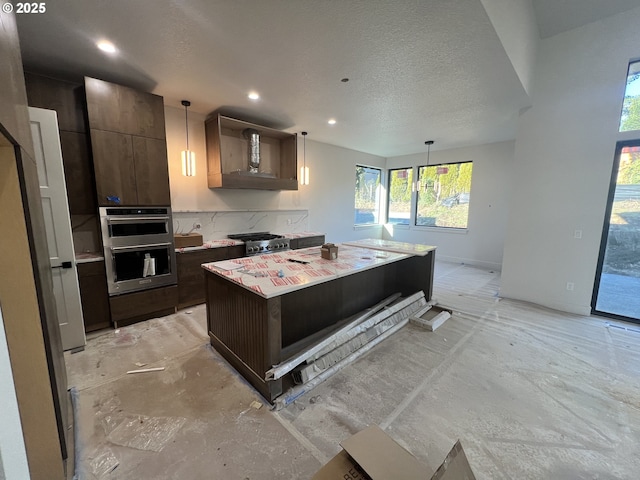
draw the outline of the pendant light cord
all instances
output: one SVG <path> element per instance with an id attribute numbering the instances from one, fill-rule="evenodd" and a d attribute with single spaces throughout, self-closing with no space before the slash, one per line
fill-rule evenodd
<path id="1" fill-rule="evenodd" d="M 306 167 L 306 138 L 307 132 L 305 131 L 301 132 L 301 133 L 303 137 L 303 165 L 305 169 Z"/>
<path id="2" fill-rule="evenodd" d="M 425 166 L 429 166 L 430 156 L 430 148 L 433 143 L 434 145 L 434 141 L 433 140 L 424 141 L 428 148 L 427 157 L 427 165 Z"/>
<path id="3" fill-rule="evenodd" d="M 184 105 L 185 109 L 185 119 L 186 139 L 186 150 L 189 151 L 189 143 L 188 122 L 188 112 L 187 108 L 189 107 L 191 103 L 187 100 L 182 100 L 182 105 Z"/>

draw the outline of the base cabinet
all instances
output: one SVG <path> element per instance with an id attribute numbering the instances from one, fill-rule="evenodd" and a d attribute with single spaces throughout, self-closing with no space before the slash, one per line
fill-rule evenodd
<path id="1" fill-rule="evenodd" d="M 85 332 L 91 332 L 97 330 L 111 327 L 111 322 L 109 302 L 109 297 L 107 288 L 105 266 L 104 261 L 97 261 L 88 263 L 81 263 L 77 265 L 82 308 L 84 322 Z"/>
<path id="2" fill-rule="evenodd" d="M 163 287 L 131 293 L 113 296 L 109 298 L 112 319 L 114 327 L 117 328 L 153 318 L 169 315 L 175 313 L 178 300 L 178 289 L 176 285 Z"/>
<path id="3" fill-rule="evenodd" d="M 325 235 L 319 235 L 315 236 L 296 238 L 290 239 L 290 247 L 292 250 L 318 246 L 322 246 L 325 242 Z"/>
<path id="4" fill-rule="evenodd" d="M 205 302 L 205 280 L 204 271 L 201 266 L 203 263 L 207 263 L 241 257 L 244 255 L 245 249 L 244 245 L 235 246 L 176 253 L 177 270 L 178 280 L 178 308 L 180 309 L 195 305 L 201 304 Z"/>
<path id="5" fill-rule="evenodd" d="M 274 366 L 294 356 L 344 325 L 344 320 L 350 318 L 393 294 L 398 293 L 405 297 L 423 290 L 426 301 L 431 301 L 435 255 L 433 251 L 425 256 L 411 256 L 395 262 L 360 271 L 274 297 L 266 298 L 213 272 L 205 271 L 207 294 L 207 326 L 211 345 L 250 383 L 271 403 L 294 382 L 289 373 L 278 380 L 265 380 L 266 372 Z"/>

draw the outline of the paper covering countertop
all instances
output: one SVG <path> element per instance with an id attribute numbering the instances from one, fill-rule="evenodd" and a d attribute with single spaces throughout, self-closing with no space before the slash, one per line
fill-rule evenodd
<path id="1" fill-rule="evenodd" d="M 327 260 L 320 257 L 320 247 L 313 247 L 264 255 L 203 264 L 202 267 L 211 272 L 248 289 L 265 298 L 271 298 L 304 288 L 308 286 L 324 282 L 406 258 L 411 255 L 393 252 L 384 252 L 377 250 L 339 244 L 339 252 L 337 260 Z"/>

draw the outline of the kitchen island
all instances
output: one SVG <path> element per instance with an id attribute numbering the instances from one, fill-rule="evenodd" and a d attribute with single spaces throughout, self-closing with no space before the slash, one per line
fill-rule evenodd
<path id="1" fill-rule="evenodd" d="M 293 382 L 289 376 L 275 380 L 265 381 L 265 373 L 273 366 L 289 358 L 343 325 L 345 320 L 397 292 L 407 296 L 422 290 L 427 300 L 431 300 L 432 290 L 435 247 L 422 248 L 415 253 L 392 252 L 339 244 L 339 257 L 333 261 L 321 258 L 319 246 L 310 248 L 204 264 L 206 284 L 207 324 L 211 345 L 271 403 Z"/>

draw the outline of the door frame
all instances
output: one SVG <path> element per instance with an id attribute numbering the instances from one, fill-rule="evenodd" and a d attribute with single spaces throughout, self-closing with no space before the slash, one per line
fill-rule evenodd
<path id="1" fill-rule="evenodd" d="M 609 234 L 611 216 L 617 183 L 617 178 L 619 170 L 621 153 L 625 147 L 636 146 L 640 146 L 640 138 L 632 140 L 625 140 L 617 141 L 615 151 L 610 180 L 604 219 L 600 246 L 591 303 L 591 314 L 624 321 L 636 323 L 640 323 L 640 319 L 625 316 L 603 311 L 596 310 L 596 306 L 600 285 L 606 250 Z"/>

